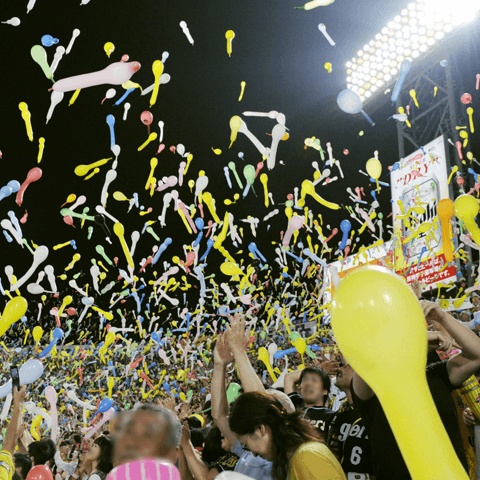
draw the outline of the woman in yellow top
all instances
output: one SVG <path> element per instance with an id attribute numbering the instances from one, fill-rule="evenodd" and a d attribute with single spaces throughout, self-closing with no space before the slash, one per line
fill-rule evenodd
<path id="1" fill-rule="evenodd" d="M 272 479 L 277 480 L 345 480 L 346 478 L 341 466 L 333 454 L 323 442 L 315 428 L 306 421 L 300 417 L 300 412 L 288 413 L 275 397 L 264 393 L 250 392 L 242 395 L 236 400 L 229 418 L 230 429 L 238 435 L 243 447 L 249 450 L 254 454 L 272 462 Z"/>

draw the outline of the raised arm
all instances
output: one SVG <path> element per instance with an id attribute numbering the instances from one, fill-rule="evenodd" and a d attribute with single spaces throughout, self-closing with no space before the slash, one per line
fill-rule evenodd
<path id="1" fill-rule="evenodd" d="M 227 344 L 225 334 L 219 334 L 214 351 L 214 366 L 211 391 L 212 417 L 223 435 L 229 441 L 232 446 L 237 442 L 237 437 L 230 429 L 228 422 L 229 408 L 226 393 L 225 384 L 226 368 L 228 364 L 232 362 L 233 356 Z"/>
<path id="2" fill-rule="evenodd" d="M 302 370 L 295 370 L 297 371 L 290 372 L 285 375 L 284 380 L 284 391 L 286 394 L 295 393 L 295 385 L 300 379 L 301 374 Z"/>
<path id="3" fill-rule="evenodd" d="M 260 379 L 256 373 L 248 357 L 245 349 L 248 342 L 248 340 L 245 335 L 245 321 L 243 317 L 236 315 L 232 320 L 229 326 L 227 326 L 227 338 L 228 344 L 233 355 L 238 368 L 242 386 L 245 392 L 265 392 L 265 389 Z"/>
<path id="4" fill-rule="evenodd" d="M 22 412 L 23 402 L 25 398 L 26 388 L 25 386 L 18 388 L 14 387 L 13 392 L 13 410 L 12 417 L 6 431 L 5 440 L 3 444 L 3 450 L 10 452 L 13 456 L 21 427 L 22 423 Z"/>
<path id="5" fill-rule="evenodd" d="M 462 351 L 462 353 L 449 359 L 447 365 L 447 369 L 450 381 L 454 386 L 458 386 L 480 369 L 480 338 L 468 328 L 464 326 L 437 304 L 433 302 L 422 300 L 421 303 L 426 320 L 434 323 L 434 328 L 436 322 L 453 338 Z"/>
<path id="6" fill-rule="evenodd" d="M 182 433 L 181 448 L 184 454 L 190 471 L 195 480 L 213 480 L 219 473 L 216 468 L 209 469 L 205 463 L 199 458 L 190 440 L 190 431 L 188 425 L 184 423 Z"/>

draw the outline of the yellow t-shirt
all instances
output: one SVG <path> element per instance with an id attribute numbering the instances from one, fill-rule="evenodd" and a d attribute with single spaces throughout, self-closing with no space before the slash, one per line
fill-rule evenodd
<path id="1" fill-rule="evenodd" d="M 317 442 L 308 442 L 299 447 L 294 454 L 290 462 L 290 466 L 288 480 L 346 480 L 346 477 L 340 464 L 332 452 L 324 444 Z"/>
<path id="2" fill-rule="evenodd" d="M 15 469 L 11 453 L 5 450 L 0 450 L 0 480 L 11 480 Z"/>

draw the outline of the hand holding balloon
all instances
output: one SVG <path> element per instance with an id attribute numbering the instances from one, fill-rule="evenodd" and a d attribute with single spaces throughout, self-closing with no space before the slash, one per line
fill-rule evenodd
<path id="1" fill-rule="evenodd" d="M 41 377 L 44 371 L 43 364 L 38 360 L 34 359 L 30 359 L 21 366 L 19 370 L 19 376 L 20 386 L 21 386 L 33 383 Z M 10 393 L 12 392 L 12 380 L 10 380 L 0 387 L 0 398 L 4 398 Z"/>

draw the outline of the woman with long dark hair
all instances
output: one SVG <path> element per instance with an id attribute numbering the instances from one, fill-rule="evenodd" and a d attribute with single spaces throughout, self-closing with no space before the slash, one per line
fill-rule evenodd
<path id="1" fill-rule="evenodd" d="M 299 480 L 305 479 L 314 480 L 345 480 L 345 475 L 337 459 L 324 443 L 314 427 L 300 417 L 298 412 L 288 413 L 276 398 L 265 393 L 250 392 L 242 395 L 236 400 L 229 418 L 229 425 L 231 430 L 238 435 L 243 447 L 260 456 L 272 462 L 272 477 L 276 480 Z"/>
<path id="2" fill-rule="evenodd" d="M 87 452 L 84 458 L 84 463 L 90 467 L 91 474 L 89 475 L 88 480 L 104 480 L 113 467 L 112 461 L 113 447 L 110 437 L 104 436 L 102 435 L 95 439 L 95 440 Z"/>

